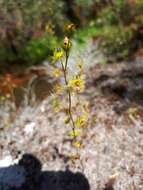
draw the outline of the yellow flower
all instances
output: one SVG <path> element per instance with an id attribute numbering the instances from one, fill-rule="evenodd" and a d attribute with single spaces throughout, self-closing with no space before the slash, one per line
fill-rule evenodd
<path id="1" fill-rule="evenodd" d="M 52 71 L 52 75 L 56 78 L 60 78 L 62 75 L 62 74 L 61 70 L 57 69 L 55 69 Z"/>
<path id="2" fill-rule="evenodd" d="M 45 31 L 50 34 L 54 34 L 55 32 L 54 33 L 55 26 L 50 22 L 48 22 L 45 27 Z"/>
<path id="3" fill-rule="evenodd" d="M 75 143 L 74 141 L 72 145 L 76 148 L 81 148 L 81 143 L 79 141 L 75 141 Z"/>
<path id="4" fill-rule="evenodd" d="M 128 118 L 129 116 L 130 120 L 134 120 L 140 117 L 139 112 L 140 111 L 136 108 L 129 108 L 128 111 Z"/>
<path id="5" fill-rule="evenodd" d="M 84 78 L 83 76 L 77 76 L 77 77 L 69 81 L 69 87 L 71 87 L 73 91 L 75 91 L 80 92 L 80 93 L 84 91 L 85 87 L 85 83 Z"/>
<path id="6" fill-rule="evenodd" d="M 54 62 L 56 62 L 62 59 L 64 55 L 64 52 L 62 50 L 54 52 L 53 59 Z"/>
<path id="7" fill-rule="evenodd" d="M 60 102 L 58 98 L 56 97 L 55 96 L 52 102 L 53 108 L 55 112 L 59 112 L 60 110 Z"/>
<path id="8" fill-rule="evenodd" d="M 75 122 L 76 126 L 76 127 L 81 128 L 79 127 L 84 127 L 88 120 L 88 114 L 86 113 L 84 113 L 83 116 L 77 118 Z"/>
<path id="9" fill-rule="evenodd" d="M 82 70 L 83 72 L 83 62 L 80 58 L 77 62 L 77 65 L 81 73 Z"/>
<path id="10" fill-rule="evenodd" d="M 64 90 L 63 86 L 58 84 L 56 85 L 55 86 L 55 91 L 57 95 L 62 95 L 62 94 Z"/>
<path id="11" fill-rule="evenodd" d="M 78 130 L 74 130 L 76 131 L 72 131 L 71 130 L 70 135 L 72 138 L 77 137 L 82 133 Z"/>

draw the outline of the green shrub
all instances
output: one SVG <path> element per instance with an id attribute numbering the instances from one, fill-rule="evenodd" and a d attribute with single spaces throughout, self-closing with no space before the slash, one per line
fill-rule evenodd
<path id="1" fill-rule="evenodd" d="M 102 42 L 101 47 L 104 48 L 106 54 L 109 56 L 111 55 L 118 58 L 124 58 L 128 56 L 139 47 L 142 45 L 141 39 L 143 39 L 142 31 L 143 27 L 143 0 L 136 0 L 132 1 L 126 0 L 118 0 L 116 1 L 112 1 L 112 4 L 105 6 L 102 10 L 98 15 L 95 26 L 99 28 L 100 28 L 101 33 L 99 36 L 103 38 Z"/>
<path id="2" fill-rule="evenodd" d="M 118 23 L 118 17 L 117 15 L 111 6 L 104 8 L 100 14 L 98 14 L 98 18 L 96 22 L 98 23 L 96 24 L 100 26 L 109 25 L 117 25 Z"/>
<path id="3" fill-rule="evenodd" d="M 78 30 L 75 35 L 74 38 L 78 44 L 82 46 L 87 45 L 85 44 L 89 42 L 87 41 L 93 37 L 97 37 L 100 36 L 100 35 L 102 31 L 100 30 L 103 30 L 99 27 L 91 26 L 87 27 L 86 27 Z"/>
<path id="4" fill-rule="evenodd" d="M 79 6 L 86 7 L 90 7 L 96 3 L 98 1 L 94 0 L 75 0 L 75 3 Z"/>
<path id="5" fill-rule="evenodd" d="M 25 62 L 25 61 L 34 63 L 43 60 L 45 56 L 49 55 L 52 49 L 54 44 L 56 43 L 57 39 L 51 35 L 54 31 L 56 35 L 61 35 L 63 31 L 65 20 L 63 12 L 64 4 L 62 0 L 57 1 L 55 0 L 1 0 L 0 7 L 0 15 L 2 22 L 0 22 L 0 38 L 1 42 L 0 47 L 0 62 L 17 62 L 21 61 Z"/>
<path id="6" fill-rule="evenodd" d="M 41 38 L 36 38 L 32 40 L 27 44 L 26 48 L 22 51 L 20 55 L 25 61 L 30 63 L 31 64 L 41 63 L 43 60 L 51 56 L 52 56 L 53 52 L 56 46 L 57 48 L 58 44 L 58 41 L 56 37 L 54 36 L 44 35 L 46 36 L 39 37 Z"/>
<path id="7" fill-rule="evenodd" d="M 108 27 L 106 26 L 103 31 L 102 36 L 104 40 L 102 44 L 100 45 L 105 49 L 105 53 L 110 56 L 110 55 L 115 56 L 119 58 L 124 58 L 128 56 L 130 52 L 133 48 L 134 44 L 131 43 L 133 39 L 134 35 L 134 33 L 131 28 L 125 28 L 122 26 L 110 26 Z"/>

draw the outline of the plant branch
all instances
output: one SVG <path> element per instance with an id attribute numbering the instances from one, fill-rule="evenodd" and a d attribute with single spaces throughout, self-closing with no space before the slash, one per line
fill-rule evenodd
<path id="1" fill-rule="evenodd" d="M 74 139 L 76 139 L 75 129 L 75 125 L 72 113 L 72 107 L 71 92 L 69 88 L 67 89 L 68 97 L 68 105 L 69 103 L 68 108 L 68 112 L 70 119 L 72 123 L 72 128 Z M 66 58 L 65 65 L 64 67 L 63 62 L 61 62 L 64 75 L 64 78 L 66 86 L 68 86 L 67 73 L 67 68 L 68 60 L 69 56 L 67 50 L 66 53 Z"/>

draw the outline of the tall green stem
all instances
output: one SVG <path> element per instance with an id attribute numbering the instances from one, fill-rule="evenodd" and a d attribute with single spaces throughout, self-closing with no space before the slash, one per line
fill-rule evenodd
<path id="1" fill-rule="evenodd" d="M 71 92 L 69 88 L 67 89 L 68 97 L 68 105 L 69 103 L 68 108 L 68 112 L 70 119 L 72 123 L 72 128 L 74 139 L 76 139 L 75 129 L 75 125 L 72 113 L 72 107 Z M 65 67 L 62 62 L 62 67 L 64 75 L 64 78 L 66 86 L 68 86 L 67 73 L 68 58 L 69 58 L 68 52 L 66 50 L 66 56 Z"/>

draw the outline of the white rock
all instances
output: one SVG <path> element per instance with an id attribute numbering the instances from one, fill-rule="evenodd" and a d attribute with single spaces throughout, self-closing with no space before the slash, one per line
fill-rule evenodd
<path id="1" fill-rule="evenodd" d="M 36 124 L 35 122 L 31 122 L 31 123 L 26 124 L 24 130 L 25 134 L 29 136 L 32 136 L 33 135 Z"/>
<path id="2" fill-rule="evenodd" d="M 41 112 L 44 113 L 45 112 L 45 108 L 43 104 L 40 108 Z"/>

